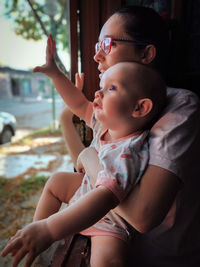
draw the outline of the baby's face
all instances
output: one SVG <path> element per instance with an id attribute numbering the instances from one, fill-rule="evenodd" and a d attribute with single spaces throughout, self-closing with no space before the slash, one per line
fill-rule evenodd
<path id="1" fill-rule="evenodd" d="M 123 74 L 124 76 L 123 70 L 121 70 L 120 66 L 116 66 L 116 67 L 109 69 L 104 73 L 102 78 L 100 82 L 100 87 L 101 89 L 96 92 L 94 102 L 93 101 L 95 116 L 102 124 L 106 124 L 107 128 L 119 127 L 119 122 L 123 120 L 124 121 L 129 120 L 132 116 L 133 109 L 136 102 L 134 100 L 132 86 L 130 85 L 128 79 L 126 82 L 123 78 Z"/>

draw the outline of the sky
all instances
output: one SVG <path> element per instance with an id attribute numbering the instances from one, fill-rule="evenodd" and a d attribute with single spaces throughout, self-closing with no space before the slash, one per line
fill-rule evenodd
<path id="1" fill-rule="evenodd" d="M 16 35 L 13 30 L 14 26 L 12 20 L 6 19 L 3 15 L 2 4 L 0 4 L 0 63 L 6 66 L 17 69 L 26 70 L 31 69 L 37 65 L 41 65 L 45 63 L 45 55 L 46 41 L 46 37 L 41 41 L 36 41 L 26 40 L 21 37 Z M 67 64 L 67 60 L 69 63 L 69 57 L 66 53 L 57 51 L 63 63 L 68 70 L 69 66 Z"/>

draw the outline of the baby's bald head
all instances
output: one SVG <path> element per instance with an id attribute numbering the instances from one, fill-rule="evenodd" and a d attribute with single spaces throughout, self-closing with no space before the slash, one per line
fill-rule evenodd
<path id="1" fill-rule="evenodd" d="M 147 98 L 151 99 L 153 106 L 150 112 L 151 116 L 150 117 L 154 116 L 161 111 L 164 106 L 166 102 L 166 86 L 164 81 L 159 73 L 155 70 L 145 65 L 139 63 L 133 62 L 121 62 L 116 64 L 111 67 L 104 73 L 105 77 L 107 76 L 112 77 L 113 80 L 117 80 L 123 87 L 127 89 L 134 101 L 137 100 Z"/>

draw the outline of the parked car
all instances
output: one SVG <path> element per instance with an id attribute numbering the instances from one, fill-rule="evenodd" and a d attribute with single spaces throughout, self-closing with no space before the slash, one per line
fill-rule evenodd
<path id="1" fill-rule="evenodd" d="M 0 144 L 2 144 L 10 142 L 12 138 L 13 135 L 14 137 L 16 130 L 16 119 L 12 114 L 5 112 L 0 112 Z"/>

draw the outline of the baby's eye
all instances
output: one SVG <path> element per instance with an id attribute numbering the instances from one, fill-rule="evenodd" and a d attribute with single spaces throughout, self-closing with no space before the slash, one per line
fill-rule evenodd
<path id="1" fill-rule="evenodd" d="M 111 91 L 118 89 L 115 87 L 117 86 L 112 85 L 109 89 Z"/>

